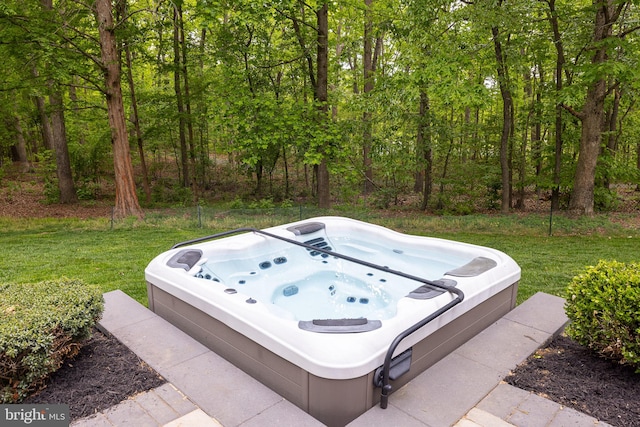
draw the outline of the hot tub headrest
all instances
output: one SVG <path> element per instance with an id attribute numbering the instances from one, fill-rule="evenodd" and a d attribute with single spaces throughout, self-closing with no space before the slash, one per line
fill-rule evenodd
<path id="1" fill-rule="evenodd" d="M 472 277 L 477 276 L 497 266 L 497 262 L 492 259 L 484 257 L 476 257 L 468 263 L 462 266 L 455 269 L 449 271 L 444 274 L 457 277 Z"/>
<path id="2" fill-rule="evenodd" d="M 288 227 L 287 230 L 297 235 L 304 235 L 313 233 L 324 229 L 326 224 L 319 222 L 310 222 Z"/>
<path id="3" fill-rule="evenodd" d="M 372 331 L 381 327 L 383 323 L 379 320 L 369 320 L 365 318 L 351 318 L 349 319 L 317 319 L 310 321 L 300 321 L 298 325 L 300 329 L 312 332 L 323 333 L 356 333 Z"/>
<path id="4" fill-rule="evenodd" d="M 410 292 L 407 296 L 409 298 L 421 300 L 431 299 L 436 297 L 442 294 L 447 291 L 426 284 L 417 288 Z M 451 287 L 455 287 L 458 283 L 456 281 L 449 279 L 442 278 L 435 281 L 434 282 L 438 284 Z"/>
<path id="5" fill-rule="evenodd" d="M 186 249 L 180 251 L 172 256 L 167 263 L 168 266 L 174 268 L 182 268 L 188 271 L 199 261 L 202 256 L 203 252 L 197 249 Z"/>

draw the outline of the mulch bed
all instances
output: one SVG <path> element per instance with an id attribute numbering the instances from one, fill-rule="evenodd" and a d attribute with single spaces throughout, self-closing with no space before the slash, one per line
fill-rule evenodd
<path id="1" fill-rule="evenodd" d="M 505 379 L 506 382 L 521 389 L 534 392 L 557 403 L 590 415 L 595 418 L 615 426 L 625 427 L 640 426 L 640 373 L 635 373 L 633 369 L 602 358 L 590 350 L 578 344 L 564 335 L 559 335 L 547 347 L 537 351 Z"/>
<path id="2" fill-rule="evenodd" d="M 559 335 L 546 347 L 539 350 L 513 371 L 505 380 L 508 384 L 533 392 L 560 404 L 590 415 L 597 419 L 618 427 L 640 427 L 640 374 L 636 374 L 633 369 L 602 358 L 563 335 Z M 114 337 L 102 334 L 97 329 L 75 358 L 66 362 L 50 379 L 43 390 L 28 399 L 24 403 L 61 403 L 70 405 L 71 418 L 75 420 L 104 410 L 136 394 L 163 385 L 166 381 Z"/>
<path id="3" fill-rule="evenodd" d="M 136 394 L 160 386 L 166 382 L 162 377 L 114 337 L 95 330 L 75 358 L 66 361 L 61 368 L 50 377 L 43 389 L 23 402 L 34 404 L 68 404 L 70 408 L 70 415 L 73 420 L 100 412 Z"/>

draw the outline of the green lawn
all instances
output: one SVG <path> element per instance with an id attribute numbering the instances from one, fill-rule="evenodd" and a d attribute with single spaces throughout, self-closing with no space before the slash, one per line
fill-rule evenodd
<path id="1" fill-rule="evenodd" d="M 99 285 L 104 292 L 120 289 L 146 306 L 146 293 L 144 269 L 151 259 L 178 242 L 231 229 L 249 226 L 260 228 L 296 220 L 298 214 L 285 216 L 258 211 L 237 213 L 206 212 L 196 220 L 185 215 L 159 216 L 149 215 L 144 222 L 130 220 L 112 224 L 106 219 L 84 220 L 55 219 L 37 220 L 0 219 L 0 282 L 33 282 L 62 277 L 76 278 Z M 434 217 L 419 214 L 387 215 L 368 212 L 336 212 L 332 213 L 371 221 L 402 232 L 439 237 L 493 247 L 510 255 L 523 268 L 518 301 L 523 301 L 538 291 L 561 295 L 570 279 L 586 266 L 596 264 L 599 260 L 640 261 L 640 231 L 631 227 L 623 227 L 603 216 L 587 219 L 558 218 L 554 220 L 554 236 L 548 236 L 548 218 L 538 215 L 518 216 L 514 215 L 500 216 Z"/>

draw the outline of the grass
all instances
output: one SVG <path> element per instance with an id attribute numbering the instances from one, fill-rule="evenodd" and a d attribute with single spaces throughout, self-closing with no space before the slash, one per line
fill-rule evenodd
<path id="1" fill-rule="evenodd" d="M 35 219 L 23 220 L 0 218 L 2 233 L 0 251 L 0 282 L 35 282 L 63 277 L 76 278 L 99 285 L 104 292 L 120 289 L 146 306 L 146 288 L 143 271 L 150 260 L 176 243 L 209 234 L 247 226 L 262 228 L 315 215 L 319 212 L 295 208 L 288 210 L 221 211 L 210 209 L 173 211 L 170 215 L 150 212 L 145 221 L 127 220 L 113 223 L 108 219 Z M 601 259 L 627 262 L 640 260 L 640 231 L 632 225 L 624 226 L 606 216 L 574 219 L 561 217 L 554 218 L 553 235 L 549 236 L 549 219 L 542 215 L 476 215 L 461 217 L 433 217 L 418 213 L 352 211 L 334 211 L 329 214 L 353 217 L 383 225 L 401 232 L 445 238 L 496 248 L 510 255 L 522 268 L 518 303 L 539 291 L 561 296 L 572 277 L 589 265 L 594 265 Z"/>

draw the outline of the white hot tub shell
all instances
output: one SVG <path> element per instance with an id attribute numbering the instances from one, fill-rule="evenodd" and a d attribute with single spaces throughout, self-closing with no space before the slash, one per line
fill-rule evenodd
<path id="1" fill-rule="evenodd" d="M 260 230 L 238 230 L 181 244 L 155 258 L 145 270 L 150 310 L 154 311 L 328 426 L 343 426 L 380 401 L 382 384 L 389 384 L 394 391 L 515 307 L 520 268 L 508 255 L 494 249 L 447 240 L 402 234 L 379 226 L 341 217 L 320 217 Z M 398 337 L 431 315 L 436 316 L 405 337 Z M 386 382 L 382 381 L 384 362 L 392 357 Z"/>

